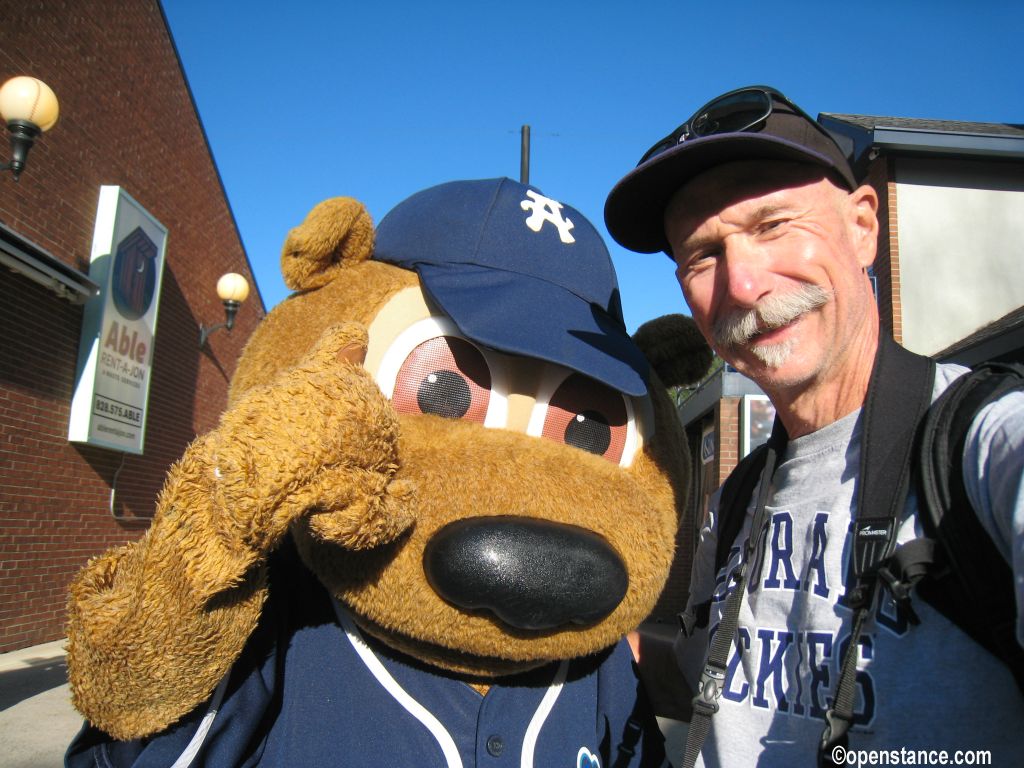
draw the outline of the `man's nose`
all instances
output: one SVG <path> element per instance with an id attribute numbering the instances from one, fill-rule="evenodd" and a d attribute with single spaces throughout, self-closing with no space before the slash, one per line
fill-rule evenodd
<path id="1" fill-rule="evenodd" d="M 727 239 L 723 247 L 724 251 L 719 267 L 720 290 L 727 298 L 730 304 L 744 308 L 753 308 L 769 291 L 769 277 L 765 254 L 742 236 Z"/>

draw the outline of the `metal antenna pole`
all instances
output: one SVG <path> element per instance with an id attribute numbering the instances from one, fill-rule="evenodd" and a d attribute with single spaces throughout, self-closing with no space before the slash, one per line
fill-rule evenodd
<path id="1" fill-rule="evenodd" d="M 521 128 L 521 158 L 520 181 L 523 184 L 529 184 L 530 146 L 530 125 L 523 125 Z"/>

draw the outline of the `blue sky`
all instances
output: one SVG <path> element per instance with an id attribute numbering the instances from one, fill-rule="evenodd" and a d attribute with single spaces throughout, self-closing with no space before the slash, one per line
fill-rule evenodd
<path id="1" fill-rule="evenodd" d="M 1020 54 L 1024 7 L 1018 0 L 928 0 L 668 2 L 581 1 L 537 3 L 376 0 L 372 2 L 163 0 L 163 5 L 263 299 L 269 309 L 287 295 L 277 264 L 284 236 L 319 200 L 343 194 L 362 200 L 376 220 L 416 190 L 454 179 L 519 176 L 520 125 L 531 125 L 531 184 L 578 209 L 605 235 L 618 273 L 629 330 L 652 317 L 685 309 L 666 256 L 631 254 L 607 238 L 601 213 L 608 190 L 655 140 L 666 134 L 709 98 L 740 85 L 773 84 L 811 113 L 830 112 L 995 122 L 1024 123 L 1024 92 Z"/>

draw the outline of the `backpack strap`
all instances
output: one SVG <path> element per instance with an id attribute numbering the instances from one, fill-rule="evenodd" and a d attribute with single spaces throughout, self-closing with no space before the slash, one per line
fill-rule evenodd
<path id="1" fill-rule="evenodd" d="M 692 701 L 692 711 L 681 768 L 693 768 L 709 732 L 712 718 L 718 710 L 727 670 L 728 658 L 736 636 L 740 610 L 747 585 L 752 557 L 757 549 L 763 546 L 770 520 L 766 505 L 777 460 L 783 454 L 788 437 L 780 420 L 776 418 L 764 461 L 749 535 L 743 549 L 739 565 L 732 573 L 733 582 L 723 608 L 721 621 L 711 641 L 707 660 L 697 686 L 697 692 Z M 741 521 L 747 504 L 743 504 L 739 513 Z"/>
<path id="2" fill-rule="evenodd" d="M 931 359 L 909 352 L 882 332 L 867 392 L 862 423 L 860 465 L 856 489 L 856 512 L 852 522 L 853 550 L 850 566 L 849 588 L 842 601 L 853 611 L 852 634 L 840 666 L 840 674 L 834 698 L 825 716 L 826 722 L 818 749 L 818 766 L 834 766 L 835 747 L 848 745 L 848 732 L 854 717 L 856 665 L 859 649 L 859 637 L 872 608 L 882 569 L 895 548 L 896 533 L 909 493 L 911 460 L 918 425 L 931 403 L 935 366 Z"/>
<path id="3" fill-rule="evenodd" d="M 714 573 L 718 574 L 727 563 L 734 544 L 745 519 L 747 508 L 766 462 L 769 447 L 767 442 L 756 448 L 740 461 L 723 483 L 717 507 L 716 522 L 716 547 Z M 703 628 L 708 625 L 712 598 L 710 597 L 689 611 L 678 616 L 684 635 L 690 637 L 695 627 Z"/>
<path id="4" fill-rule="evenodd" d="M 891 554 L 895 545 L 895 532 L 903 513 L 910 485 L 910 470 L 916 432 L 931 403 L 934 382 L 935 364 L 931 359 L 912 353 L 882 333 L 864 407 L 854 533 L 854 576 L 860 577 L 874 570 L 884 558 Z M 878 534 L 881 527 L 885 529 L 885 536 Z"/>
<path id="5" fill-rule="evenodd" d="M 1013 390 L 1024 389 L 1024 367 L 1012 364 L 988 363 L 954 381 L 933 405 L 922 427 L 918 459 L 918 480 L 922 526 L 926 535 L 936 541 L 936 565 L 917 586 L 919 596 L 958 626 L 975 641 L 1007 664 L 1020 687 L 1024 692 L 1024 652 L 1016 638 L 1016 606 L 1012 568 L 1005 560 L 980 522 L 967 497 L 963 476 L 963 457 L 967 434 L 978 412 L 987 405 Z"/>
<path id="6" fill-rule="evenodd" d="M 766 462 L 769 444 L 765 443 L 755 449 L 740 461 L 723 484 L 718 506 L 717 536 L 715 564 L 715 574 L 719 573 L 726 564 L 736 539 L 743 525 L 747 508 Z"/>

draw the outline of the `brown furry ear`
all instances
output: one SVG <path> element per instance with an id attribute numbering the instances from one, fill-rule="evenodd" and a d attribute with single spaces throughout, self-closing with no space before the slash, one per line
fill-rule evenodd
<path id="1" fill-rule="evenodd" d="M 346 262 L 356 262 L 368 259 L 373 252 L 374 228 L 372 220 L 362 203 L 350 198 L 339 197 L 323 201 L 312 209 L 302 224 L 289 232 L 281 253 L 281 268 L 285 283 L 291 290 L 307 290 L 320 287 L 333 280 Z"/>
<path id="2" fill-rule="evenodd" d="M 672 314 L 653 319 L 642 325 L 632 337 L 634 341 L 644 354 L 666 387 L 695 383 L 706 373 L 712 361 L 712 352 L 692 318 L 679 314 Z"/>

